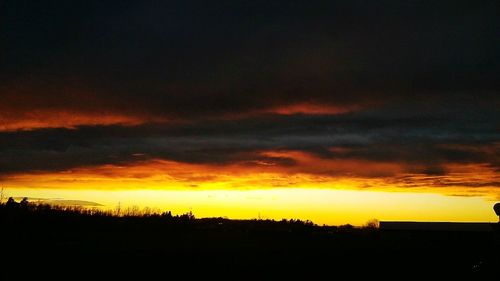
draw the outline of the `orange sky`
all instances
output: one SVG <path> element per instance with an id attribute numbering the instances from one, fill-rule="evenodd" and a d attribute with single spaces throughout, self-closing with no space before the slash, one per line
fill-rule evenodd
<path id="1" fill-rule="evenodd" d="M 294 165 L 282 165 L 278 162 L 273 162 L 273 158 L 268 158 L 264 161 L 243 162 L 225 165 L 201 164 L 193 164 L 157 159 L 118 165 L 107 165 L 88 167 L 81 167 L 58 172 L 37 172 L 13 174 L 2 178 L 3 184 L 10 187 L 57 188 L 67 188 L 138 189 L 144 188 L 153 189 L 187 190 L 192 189 L 235 189 L 290 188 L 323 188 L 386 191 L 419 192 L 428 192 L 448 195 L 467 196 L 484 196 L 493 199 L 500 198 L 495 186 L 487 185 L 499 180 L 498 172 L 486 165 L 448 165 L 448 174 L 434 176 L 423 174 L 415 174 L 405 173 L 405 168 L 397 164 L 366 161 L 323 159 L 302 152 L 290 151 L 273 152 L 267 151 L 260 154 L 270 157 L 293 159 Z M 380 177 L 381 173 L 387 177 Z"/>
<path id="2" fill-rule="evenodd" d="M 228 163 L 192 163 L 159 158 L 151 158 L 148 154 L 139 152 L 131 154 L 127 161 L 98 165 L 81 165 L 52 171 L 36 170 L 8 173 L 0 177 L 0 185 L 7 189 L 6 194 L 13 196 L 27 196 L 37 198 L 60 198 L 70 200 L 87 200 L 102 204 L 104 208 L 112 209 L 119 203 L 126 207 L 134 206 L 149 207 L 181 213 L 191 209 L 199 216 L 223 216 L 248 219 L 262 217 L 275 219 L 288 218 L 308 219 L 321 224 L 340 224 L 351 223 L 360 225 L 372 218 L 384 220 L 481 221 L 495 221 L 493 213 L 488 211 L 495 200 L 500 200 L 497 184 L 500 180 L 500 176 L 494 167 L 487 163 L 446 163 L 439 168 L 445 173 L 437 174 L 422 173 L 426 168 L 426 164 L 379 159 L 340 157 L 325 157 L 301 150 L 280 149 L 243 151 L 235 154 L 235 159 Z M 132 128 L 152 121 L 167 124 L 162 118 L 156 120 L 130 115 L 77 113 L 69 111 L 34 111 L 15 117 L 4 116 L 0 120 L 0 131 L 13 134 L 22 131 L 34 131 L 42 129 L 57 128 L 78 132 L 81 126 L 106 126 L 113 125 Z M 266 112 L 283 116 L 345 114 L 350 110 L 311 104 L 299 104 L 279 108 Z M 443 143 L 442 148 L 493 155 L 498 148 L 498 144 L 476 146 Z M 331 146 L 326 150 L 335 155 L 347 155 L 353 152 L 353 147 Z"/>
<path id="3" fill-rule="evenodd" d="M 500 58 L 498 54 L 498 10 L 489 5 L 468 5 L 413 1 L 395 1 L 382 10 L 378 1 L 323 1 L 319 4 L 299 4 L 294 1 L 226 1 L 198 6 L 168 1 L 124 1 L 119 8 L 110 1 L 85 0 L 80 5 L 59 3 L 27 4 L 22 1 L 7 1 L 0 11 L 0 185 L 14 196 L 59 197 L 65 199 L 95 201 L 110 209 L 117 204 L 153 206 L 182 212 L 190 208 L 201 216 L 255 217 L 259 212 L 276 219 L 298 217 L 324 223 L 361 223 L 369 218 L 413 220 L 492 220 L 491 203 L 500 198 Z"/>
<path id="4" fill-rule="evenodd" d="M 2 178 L 2 184 L 10 196 L 28 196 L 38 198 L 56 198 L 93 201 L 112 209 L 120 202 L 124 208 L 132 206 L 149 207 L 181 213 L 192 209 L 197 216 L 226 216 L 232 218 L 255 218 L 259 216 L 273 219 L 290 218 L 308 219 L 321 224 L 341 224 L 350 223 L 360 225 L 373 217 L 381 220 L 494 221 L 494 215 L 490 208 L 494 201 L 500 199 L 495 188 L 485 185 L 472 188 L 464 186 L 464 182 L 489 182 L 497 180 L 498 175 L 484 166 L 448 167 L 452 172 L 446 176 L 436 177 L 414 174 L 400 174 L 402 169 L 396 165 L 351 161 L 343 162 L 321 159 L 299 152 L 262 152 L 267 156 L 292 158 L 298 161 L 300 169 L 295 165 L 290 167 L 275 165 L 271 163 L 241 163 L 229 165 L 214 165 L 192 164 L 161 160 L 154 160 L 123 165 L 106 165 L 95 167 L 77 168 L 59 172 L 41 172 L 13 175 Z M 372 176 L 382 172 L 399 175 L 385 179 Z M 338 174 L 334 176 L 328 175 L 327 167 L 335 167 Z M 355 177 L 349 175 L 351 170 L 367 170 Z"/>

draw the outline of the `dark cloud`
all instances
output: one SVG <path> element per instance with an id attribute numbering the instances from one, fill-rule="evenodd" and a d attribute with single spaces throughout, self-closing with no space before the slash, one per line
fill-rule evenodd
<path id="1" fill-rule="evenodd" d="M 119 3 L 98 1 L 29 1 L 2 1 L 1 23 L 0 70 L 4 101 L 0 107 L 4 111 L 24 112 L 35 109 L 63 109 L 92 113 L 109 111 L 138 115 L 157 115 L 181 118 L 193 118 L 238 113 L 302 102 L 368 106 L 397 102 L 442 103 L 498 103 L 500 57 L 498 53 L 500 21 L 497 12 L 500 8 L 498 1 L 441 1 L 437 3 L 430 1 L 320 1 L 312 3 L 297 1 L 123 1 Z"/>
<path id="2" fill-rule="evenodd" d="M 151 159 L 163 159 L 190 163 L 298 166 L 296 159 L 265 155 L 263 151 L 302 151 L 323 159 L 352 160 L 402 164 L 407 171 L 435 176 L 447 175 L 447 164 L 482 164 L 500 170 L 500 80 L 497 75 L 500 71 L 500 1 L 316 1 L 309 3 L 301 1 L 38 1 L 0 1 L 0 128 L 11 128 L 0 133 L 0 174 L 65 170 L 77 167 L 110 164 L 124 164 Z M 342 109 L 340 114 L 276 114 L 276 109 L 299 104 L 332 106 Z M 61 113 L 65 116 L 78 116 L 80 121 L 66 122 L 75 129 L 54 128 L 43 123 L 31 131 L 16 131 L 12 129 L 29 127 L 30 122 L 56 119 L 46 117 Z M 135 126 L 99 126 L 99 116 L 126 121 L 123 116 L 131 116 Z M 7 126 L 14 121 L 25 122 L 26 126 Z"/>
<path id="3" fill-rule="evenodd" d="M 291 116 L 269 115 L 236 120 L 220 120 L 183 124 L 153 124 L 129 127 L 117 126 L 80 127 L 76 129 L 51 129 L 0 133 L 0 170 L 4 173 L 21 172 L 37 170 L 63 170 L 76 167 L 109 164 L 121 164 L 152 159 L 162 159 L 182 162 L 218 165 L 236 163 L 272 163 L 276 165 L 295 165 L 294 159 L 264 156 L 263 151 L 302 151 L 324 159 L 355 160 L 389 163 L 399 163 L 407 166 L 409 171 L 434 175 L 447 173 L 443 165 L 451 163 L 464 164 L 488 164 L 494 168 L 500 168 L 500 134 L 490 113 L 485 111 L 480 114 L 443 115 L 438 112 L 422 118 L 385 110 L 338 115 L 295 115 Z"/>

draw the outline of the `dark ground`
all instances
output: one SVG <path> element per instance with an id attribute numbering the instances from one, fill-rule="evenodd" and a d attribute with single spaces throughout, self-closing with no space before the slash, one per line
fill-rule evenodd
<path id="1" fill-rule="evenodd" d="M 321 227 L 300 221 L 241 221 L 222 219 L 195 219 L 188 216 L 172 217 L 165 215 L 134 217 L 117 217 L 101 214 L 85 214 L 77 212 L 28 207 L 7 208 L 3 204 L 0 208 L 1 239 L 3 260 L 0 273 L 1 280 L 14 280 L 27 277 L 58 279 L 116 279 L 123 278 L 171 280 L 216 277 L 220 278 L 264 280 L 274 278 L 281 280 L 285 278 L 342 280 L 346 277 L 372 276 L 373 278 L 406 279 L 410 277 L 429 277 L 437 275 L 468 277 L 492 275 L 500 271 L 500 232 L 387 231 L 376 229 L 344 227 Z"/>

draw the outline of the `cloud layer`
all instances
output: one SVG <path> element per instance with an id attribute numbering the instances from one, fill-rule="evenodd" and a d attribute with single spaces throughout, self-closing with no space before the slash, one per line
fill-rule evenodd
<path id="1" fill-rule="evenodd" d="M 497 187 L 500 168 L 500 72 L 499 1 L 441 1 L 437 3 L 430 1 L 320 1 L 312 3 L 297 1 L 121 1 L 117 3 L 97 1 L 16 1 L 2 1 L 0 12 L 0 143 L 0 179 L 35 173 L 54 173 L 107 166 L 127 166 L 160 161 L 182 165 L 202 165 L 221 172 L 235 166 L 260 173 L 271 172 L 286 176 L 303 175 L 380 179 L 403 186 L 427 184 L 433 186 Z M 467 167 L 474 167 L 482 177 L 467 175 Z"/>

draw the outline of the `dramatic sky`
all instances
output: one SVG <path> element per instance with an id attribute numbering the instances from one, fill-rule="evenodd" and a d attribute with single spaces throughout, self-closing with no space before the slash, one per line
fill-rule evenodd
<path id="1" fill-rule="evenodd" d="M 210 215 L 241 216 L 230 205 L 232 193 L 259 192 L 258 198 L 275 198 L 276 194 L 301 198 L 299 206 L 313 206 L 316 201 L 307 198 L 325 198 L 323 192 L 357 192 L 352 201 L 369 197 L 378 203 L 373 194 L 405 194 L 439 196 L 444 209 L 457 200 L 483 200 L 486 209 L 492 201 L 500 199 L 500 5 L 499 1 L 201 1 L 47 1 L 2 0 L 0 4 L 0 184 L 14 195 L 61 196 L 56 192 L 80 191 L 63 197 L 85 197 L 83 191 L 135 192 L 129 203 L 141 193 L 174 191 L 199 197 L 212 190 L 220 196 L 229 196 L 225 202 L 212 202 Z M 175 197 L 168 202 L 190 207 L 203 213 L 202 201 Z M 66 199 L 114 202 L 109 195 Z M 425 211 L 426 201 L 415 198 L 404 199 Z M 282 208 L 295 212 L 298 203 L 290 199 Z M 331 195 L 339 204 L 347 194 Z"/>

